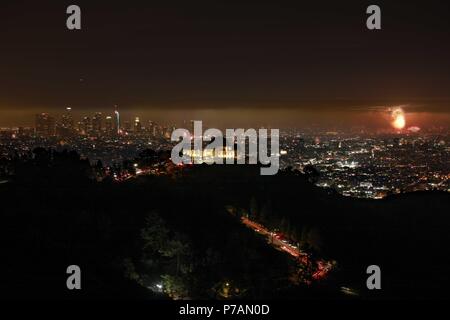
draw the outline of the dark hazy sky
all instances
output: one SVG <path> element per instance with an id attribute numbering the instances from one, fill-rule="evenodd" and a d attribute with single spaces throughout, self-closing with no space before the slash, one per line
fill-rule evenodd
<path id="1" fill-rule="evenodd" d="M 236 113 L 264 109 L 288 109 L 294 113 L 329 112 L 335 116 L 396 104 L 408 105 L 412 112 L 423 112 L 439 114 L 450 112 L 450 6 L 447 1 L 250 1 L 211 0 L 207 1 L 52 1 L 42 0 L 36 1 L 2 0 L 0 6 L 0 114 L 3 124 L 12 117 L 37 111 L 57 111 L 69 105 L 78 110 L 94 111 L 110 109 L 117 103 L 124 112 L 142 111 L 151 113 L 198 112 L 228 109 Z M 65 28 L 66 6 L 77 3 L 82 9 L 82 31 L 70 31 Z M 381 6 L 382 12 L 382 31 L 368 31 L 365 26 L 367 5 L 375 3 Z"/>

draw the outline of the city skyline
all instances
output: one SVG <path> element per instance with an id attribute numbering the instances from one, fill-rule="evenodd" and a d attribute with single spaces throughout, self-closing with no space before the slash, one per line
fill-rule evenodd
<path id="1" fill-rule="evenodd" d="M 338 112 L 340 118 L 336 119 L 337 113 L 332 111 L 313 112 L 295 111 L 285 109 L 269 110 L 216 110 L 197 110 L 193 111 L 171 110 L 165 112 L 140 110 L 123 110 L 119 108 L 123 122 L 134 122 L 135 118 L 140 118 L 142 123 L 153 121 L 168 125 L 174 125 L 179 126 L 190 120 L 200 120 L 207 119 L 205 122 L 211 125 L 223 128 L 237 125 L 241 127 L 264 126 L 284 128 L 309 128 L 314 127 L 336 129 L 347 129 L 351 127 L 372 130 L 386 130 L 392 127 L 392 110 L 400 107 L 404 111 L 405 129 L 418 127 L 424 130 L 433 130 L 440 127 L 449 129 L 450 121 L 450 113 L 440 113 L 418 112 L 413 108 L 407 106 L 375 107 L 368 111 Z M 41 111 L 32 112 L 28 110 L 24 112 L 9 112 L 9 118 L 0 120 L 0 128 L 35 127 L 35 116 L 42 113 L 46 113 L 53 117 L 57 123 L 62 121 L 67 107 L 59 110 Z M 101 114 L 104 121 L 107 116 L 114 117 L 117 106 L 95 110 L 78 110 L 70 108 L 73 116 L 77 123 L 85 117 L 95 118 L 96 114 Z M 236 118 L 236 112 L 240 112 L 240 116 Z"/>

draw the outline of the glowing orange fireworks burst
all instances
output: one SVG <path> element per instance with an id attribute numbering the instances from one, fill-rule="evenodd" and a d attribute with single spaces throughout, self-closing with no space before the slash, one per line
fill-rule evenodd
<path id="1" fill-rule="evenodd" d="M 406 124 L 405 115 L 405 114 L 402 108 L 400 107 L 395 107 L 391 112 L 391 125 L 396 129 L 400 130 L 404 128 Z"/>

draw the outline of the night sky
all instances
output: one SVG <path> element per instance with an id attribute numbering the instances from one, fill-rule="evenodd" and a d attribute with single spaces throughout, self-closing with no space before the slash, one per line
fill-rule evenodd
<path id="1" fill-rule="evenodd" d="M 88 113 L 110 110 L 117 104 L 124 113 L 147 115 L 158 119 L 198 117 L 229 119 L 240 117 L 238 124 L 251 120 L 254 114 L 271 119 L 278 113 L 278 121 L 294 121 L 311 114 L 320 114 L 322 119 L 357 119 L 361 112 L 376 112 L 388 106 L 401 105 L 412 114 L 425 113 L 423 118 L 449 120 L 450 106 L 450 4 L 446 1 L 310 1 L 318 4 L 307 4 L 303 1 L 155 1 L 17 1 L 1 0 L 0 17 L 0 125 L 19 124 L 31 121 L 33 112 L 43 111 L 59 113 L 67 106 Z M 82 8 L 82 31 L 66 30 L 66 7 L 75 3 Z M 382 30 L 372 31 L 366 29 L 366 7 L 376 3 L 382 8 Z"/>

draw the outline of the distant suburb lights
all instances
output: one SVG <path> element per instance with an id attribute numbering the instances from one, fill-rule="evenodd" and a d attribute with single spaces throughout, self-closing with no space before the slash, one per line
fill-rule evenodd
<path id="1" fill-rule="evenodd" d="M 370 30 L 381 30 L 381 8 L 377 5 L 371 5 L 367 7 L 366 14 L 369 14 L 366 21 L 366 27 Z M 77 5 L 71 5 L 67 7 L 66 13 L 69 15 L 66 22 L 67 29 L 72 30 L 81 30 L 81 8 Z"/>

